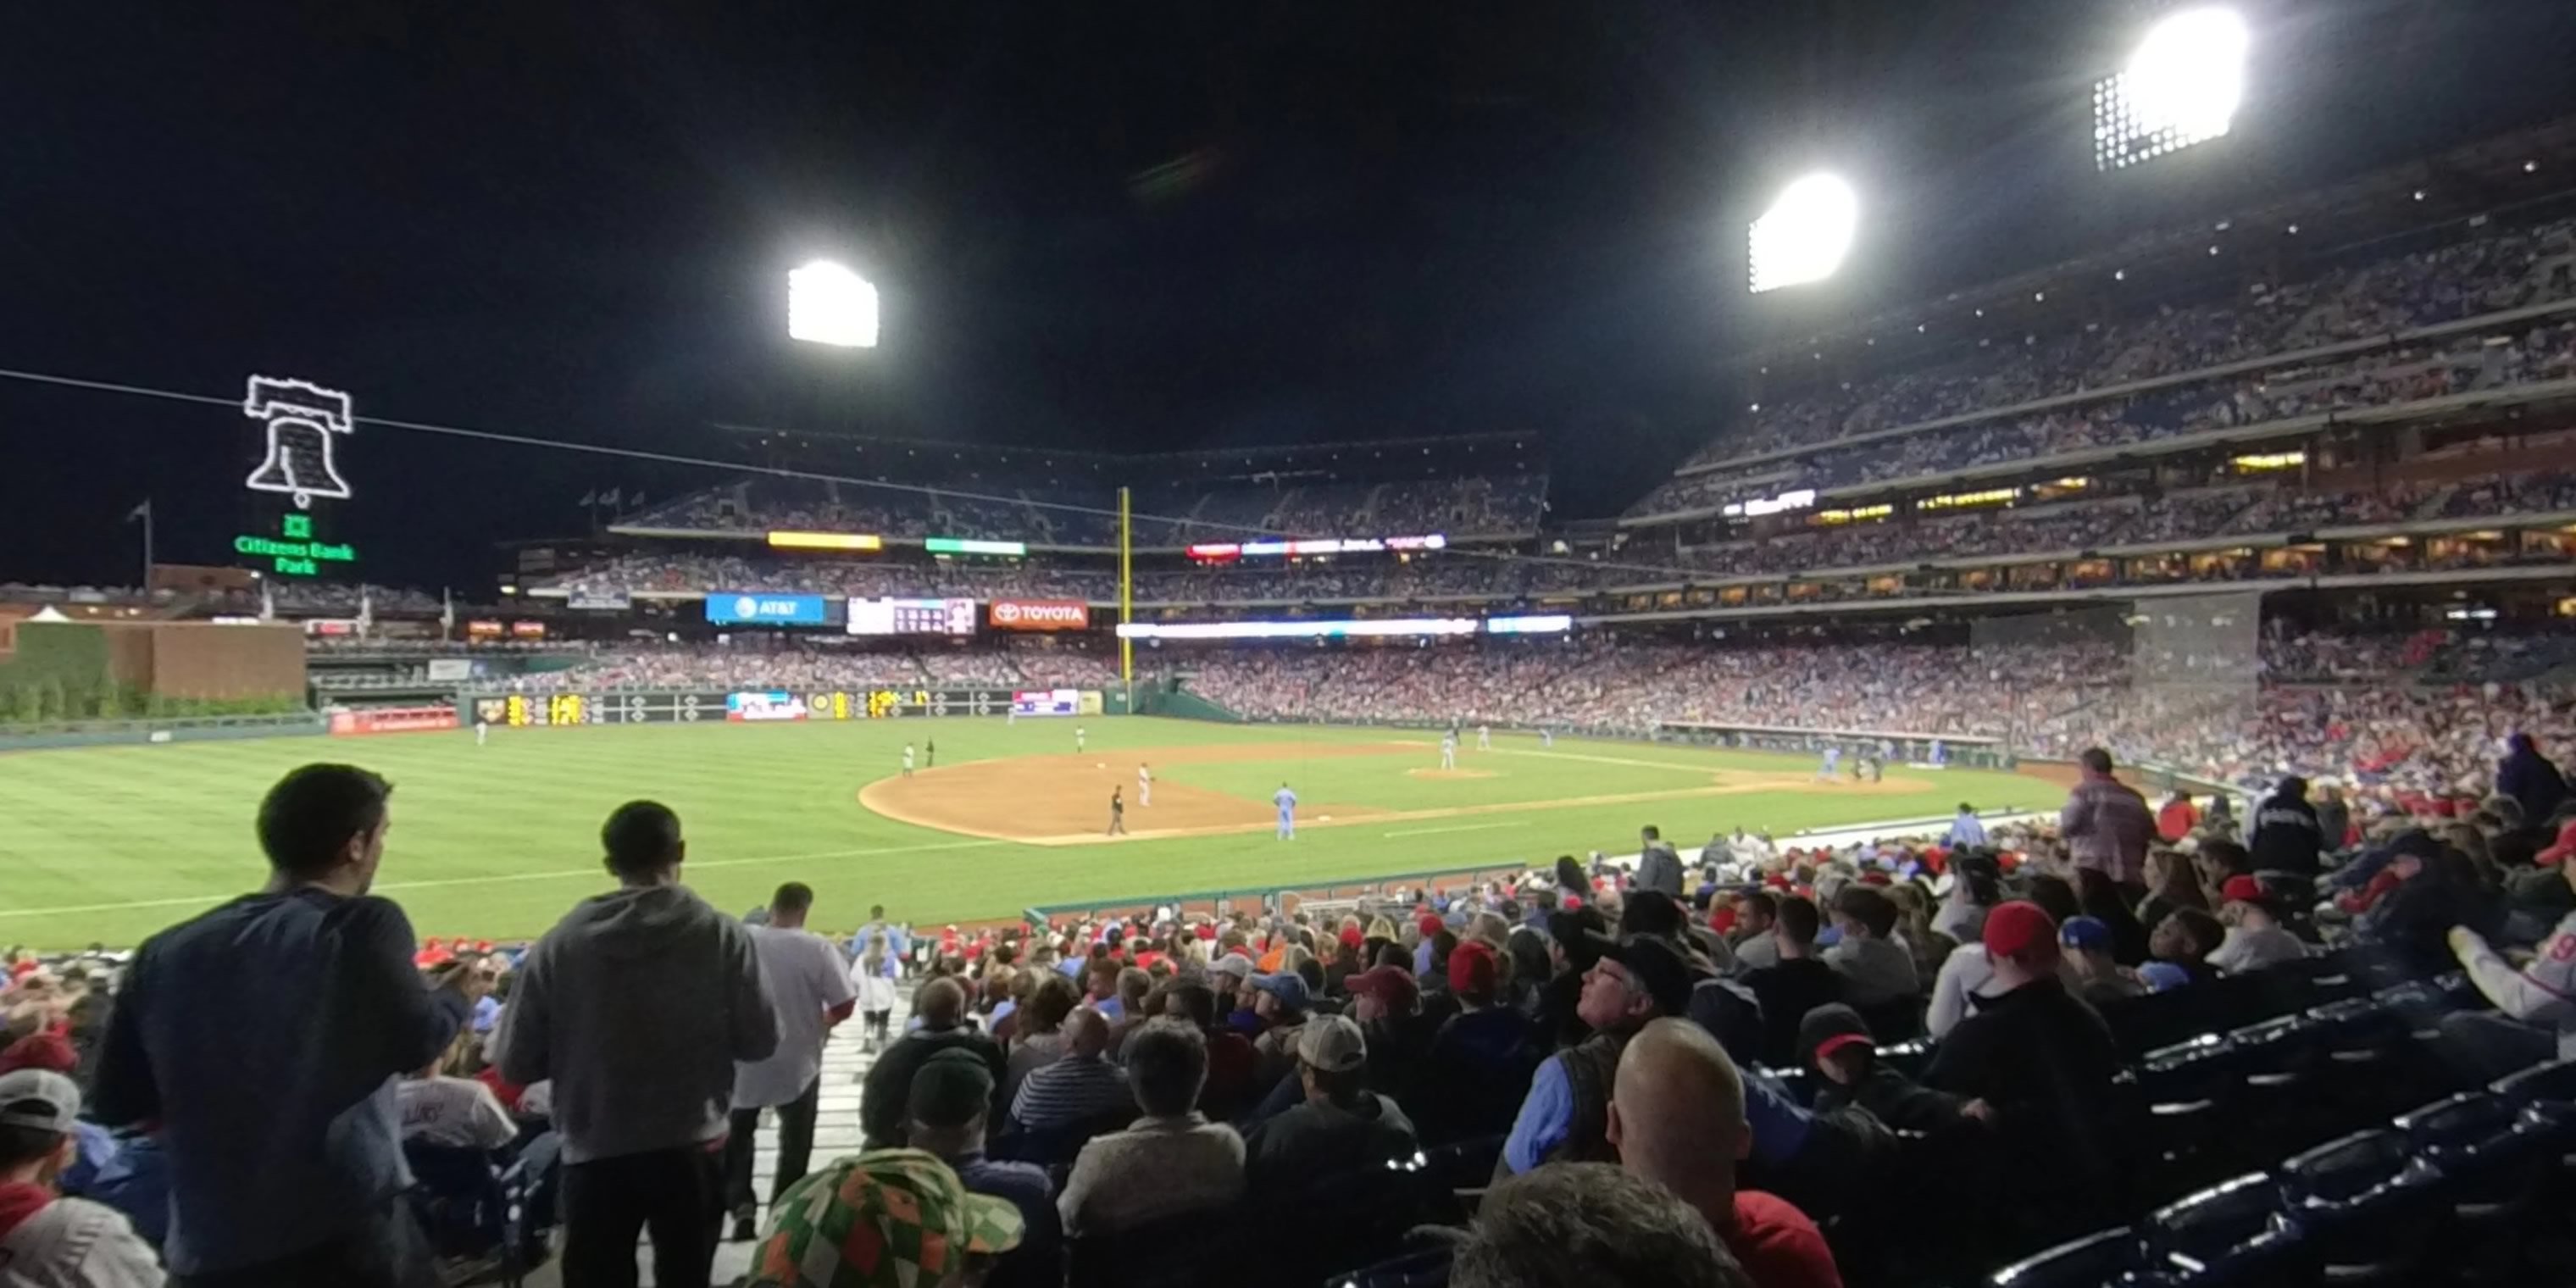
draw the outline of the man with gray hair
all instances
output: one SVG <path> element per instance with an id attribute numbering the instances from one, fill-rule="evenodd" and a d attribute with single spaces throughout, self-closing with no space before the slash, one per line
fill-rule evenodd
<path id="1" fill-rule="evenodd" d="M 1591 1288 L 1754 1288 L 1754 1284 L 1697 1212 L 1667 1189 L 1606 1163 L 1559 1163 L 1497 1183 L 1484 1197 L 1471 1230 L 1457 1245 L 1448 1283 L 1454 1288 L 1556 1288 L 1575 1283 Z"/>

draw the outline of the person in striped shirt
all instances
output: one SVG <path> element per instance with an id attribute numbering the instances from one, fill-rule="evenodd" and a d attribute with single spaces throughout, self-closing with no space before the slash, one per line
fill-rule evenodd
<path id="1" fill-rule="evenodd" d="M 1065 1020 L 1066 1050 L 1063 1057 L 1032 1072 L 1022 1081 L 1010 1108 L 1010 1118 L 1020 1132 L 1047 1132 L 1091 1124 L 1132 1111 L 1134 1102 L 1126 1071 L 1106 1058 L 1110 1024 L 1099 1012 L 1087 1007 L 1072 1012 Z"/>

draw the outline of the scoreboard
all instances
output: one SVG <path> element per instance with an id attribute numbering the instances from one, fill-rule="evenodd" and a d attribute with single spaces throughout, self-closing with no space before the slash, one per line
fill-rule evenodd
<path id="1" fill-rule="evenodd" d="M 702 690 L 572 692 L 473 696 L 461 701 L 465 720 L 509 727 L 560 727 L 612 724 L 716 722 L 744 719 L 746 710 L 760 712 L 754 719 L 819 721 L 954 715 L 1007 715 L 1012 709 L 1014 692 L 1007 688 L 957 687 L 896 689 L 890 688 L 732 691 Z"/>

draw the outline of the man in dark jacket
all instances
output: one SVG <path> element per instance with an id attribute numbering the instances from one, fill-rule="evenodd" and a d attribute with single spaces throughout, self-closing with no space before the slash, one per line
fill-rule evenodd
<path id="1" fill-rule="evenodd" d="M 1392 1100 L 1364 1088 L 1363 1071 L 1367 1058 L 1365 1038 L 1357 1022 L 1345 1016 L 1317 1016 L 1302 1027 L 1297 1044 L 1298 1073 L 1304 1101 L 1256 1126 L 1245 1141 L 1246 1187 L 1256 1195 L 1292 1193 L 1319 1179 L 1341 1177 L 1411 1156 L 1417 1150 L 1414 1127 Z"/>
<path id="2" fill-rule="evenodd" d="M 2059 938 L 2054 920 L 2036 904 L 2010 900 L 1991 910 L 1981 937 L 1995 975 L 1977 1012 L 1956 1026 L 1940 1043 L 1920 1080 L 1929 1088 L 1983 1100 L 1992 1106 L 2007 1166 L 2022 1175 L 2048 1175 L 2059 1181 L 2016 1216 L 2032 1234 L 2051 1235 L 2096 1223 L 2116 1206 L 2120 1171 L 2116 1141 L 2115 1080 L 2121 1071 L 2117 1049 L 2108 1027 L 2092 1008 L 2066 991 L 2058 976 Z"/>
<path id="3" fill-rule="evenodd" d="M 1682 898 L 1685 875 L 1676 849 L 1661 838 L 1659 827 L 1648 825 L 1641 830 L 1641 852 L 1636 874 L 1637 890 L 1660 892 L 1678 901 Z"/>
<path id="4" fill-rule="evenodd" d="M 901 1146 L 913 1072 L 932 1055 L 955 1046 L 970 1049 L 983 1059 L 999 1087 L 1007 1081 L 1007 1063 L 997 1043 L 965 1022 L 966 1001 L 964 990 L 954 979 L 936 978 L 921 986 L 913 1006 L 920 1026 L 890 1045 L 869 1070 L 863 1086 L 860 1119 L 867 1148 L 891 1148 Z"/>
<path id="5" fill-rule="evenodd" d="M 1957 1127 L 1964 1121 L 1990 1121 L 1993 1111 L 1980 1100 L 1926 1088 L 1877 1058 L 1875 1040 L 1865 1019 L 1853 1008 L 1837 1003 L 1811 1009 L 1799 1026 L 1799 1040 L 1807 1064 L 1822 1078 L 1812 1109 L 1820 1115 L 1854 1104 L 1895 1129 L 1932 1133 Z"/>
<path id="6" fill-rule="evenodd" d="M 2531 735 L 2517 732 L 2509 738 L 2507 754 L 2499 761 L 2496 779 L 2497 793 L 2511 797 L 2521 804 L 2526 825 L 2535 828 L 2545 825 L 2569 795 L 2567 784 L 2558 768 L 2539 752 Z"/>
<path id="7" fill-rule="evenodd" d="M 437 1281 L 428 1248 L 401 1197 L 407 1184 L 392 1078 L 430 1063 L 464 1024 L 486 984 L 465 971 L 449 987 L 427 988 L 411 960 L 417 941 L 400 906 L 368 893 L 383 855 L 391 785 L 373 773 L 346 765 L 309 765 L 285 775 L 262 800 L 255 826 L 271 872 L 266 886 L 153 936 L 136 952 L 113 1007 L 93 1087 L 93 1117 L 107 1125 L 155 1123 L 170 1175 L 169 1268 L 190 1283 L 288 1288 L 301 1285 L 403 1288 Z"/>
<path id="8" fill-rule="evenodd" d="M 2283 778 L 2273 794 L 2263 800 L 2255 810 L 2248 846 L 2255 871 L 2283 871 L 2313 876 L 2318 872 L 2324 840 L 2316 809 L 2306 799 L 2308 784 L 2303 777 L 2293 776 Z"/>
<path id="9" fill-rule="evenodd" d="M 706 1288 L 724 1200 L 722 1156 L 737 1063 L 767 1059 L 779 1043 L 779 1023 L 746 929 L 679 883 L 686 846 L 676 814 L 659 803 L 635 800 L 615 810 L 601 830 L 605 862 L 620 888 L 579 902 L 526 956 L 500 1024 L 498 1062 L 503 1078 L 522 1085 L 552 1079 L 554 1123 L 561 1134 L 565 1280 L 574 1284 L 634 1282 L 637 1235 L 650 1229 L 657 1285 Z"/>

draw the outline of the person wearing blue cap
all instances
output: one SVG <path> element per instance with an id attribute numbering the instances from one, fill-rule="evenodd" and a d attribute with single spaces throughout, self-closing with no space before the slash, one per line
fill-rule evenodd
<path id="1" fill-rule="evenodd" d="M 1303 978 L 1295 973 L 1255 974 L 1246 985 L 1252 996 L 1252 1012 L 1264 1028 L 1255 1042 L 1255 1086 L 1265 1089 L 1273 1087 L 1295 1067 L 1300 1034 L 1313 998 Z"/>
<path id="2" fill-rule="evenodd" d="M 2110 1001 L 2143 995 L 2149 990 L 2133 975 L 2119 966 L 2114 955 L 2112 930 L 2106 923 L 2092 916 L 2068 917 L 2059 934 L 2068 980 L 2075 992 L 2087 1002 L 2097 1005 Z"/>

